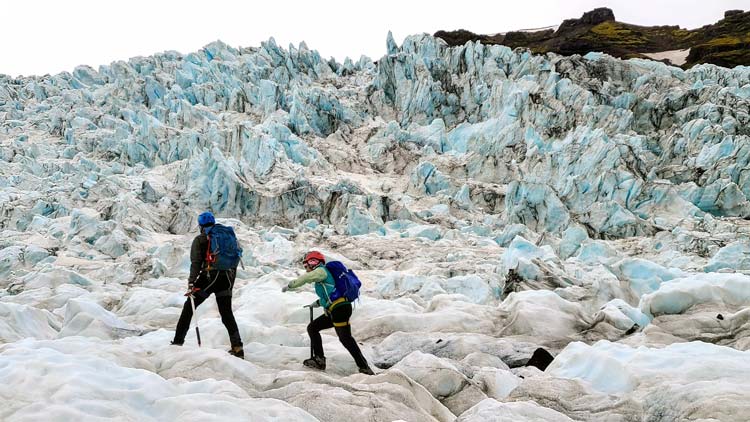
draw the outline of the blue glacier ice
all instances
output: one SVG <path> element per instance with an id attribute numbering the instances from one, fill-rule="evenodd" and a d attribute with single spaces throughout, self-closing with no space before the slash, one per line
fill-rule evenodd
<path id="1" fill-rule="evenodd" d="M 238 49 L 217 41 L 188 56 L 172 52 L 117 62 L 99 68 L 79 67 L 72 73 L 26 78 L 31 90 L 3 84 L 4 113 L 22 123 L 31 106 L 49 106 L 32 109 L 40 128 L 68 140 L 67 158 L 76 151 L 106 153 L 124 163 L 151 167 L 186 160 L 203 160 L 195 169 L 206 176 L 198 181 L 204 194 L 191 196 L 199 207 L 218 200 L 216 208 L 244 214 L 257 212 L 261 200 L 250 186 L 306 166 L 325 166 L 327 151 L 313 147 L 305 137 L 323 138 L 363 127 L 376 115 L 397 117 L 376 125 L 397 143 L 386 148 L 412 143 L 441 155 L 468 155 L 464 164 L 468 177 L 509 185 L 505 205 L 505 221 L 560 234 L 574 221 L 590 225 L 596 232 L 615 237 L 651 234 L 661 211 L 659 205 L 679 195 L 699 209 L 720 216 L 749 216 L 750 175 L 741 169 L 750 159 L 742 126 L 748 123 L 748 115 L 740 109 L 747 99 L 748 71 L 742 68 L 723 70 L 709 65 L 683 71 L 640 59 L 622 62 L 605 55 L 590 54 L 584 58 L 537 56 L 503 47 L 472 43 L 449 49 L 441 40 L 424 35 L 409 36 L 400 47 L 389 37 L 387 54 L 374 65 L 367 59 L 341 64 L 324 60 L 304 44 L 284 50 L 272 38 L 256 49 Z M 457 196 L 459 188 L 429 161 L 414 170 L 412 183 L 430 195 L 447 189 Z M 346 69 L 348 74 L 362 74 L 368 103 L 360 103 L 350 94 L 320 85 Z M 588 87 L 596 68 L 614 75 L 595 96 Z M 465 209 L 473 199 L 463 190 L 455 199 Z M 99 182 L 96 176 L 83 183 L 83 198 Z M 693 171 L 707 173 L 697 184 L 684 178 Z M 657 181 L 670 180 L 677 188 L 664 193 Z M 209 159 L 200 157 L 208 146 L 219 149 Z M 210 160 L 235 160 L 229 167 L 210 164 Z M 670 91 L 659 97 L 659 86 L 670 86 Z M 303 213 L 282 213 L 285 221 Z M 249 183 L 229 175 L 238 171 Z M 659 134 L 670 127 L 675 135 Z M 654 116 L 662 108 L 674 111 Z M 274 208 L 286 202 L 274 200 Z"/>
<path id="2" fill-rule="evenodd" d="M 747 238 L 743 240 L 737 241 L 723 247 L 714 255 L 704 269 L 707 272 L 713 272 L 725 269 L 750 271 L 750 244 Z"/>

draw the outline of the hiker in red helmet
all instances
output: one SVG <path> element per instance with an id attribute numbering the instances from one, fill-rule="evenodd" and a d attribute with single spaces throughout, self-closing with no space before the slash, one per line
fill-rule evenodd
<path id="1" fill-rule="evenodd" d="M 303 364 L 314 369 L 325 370 L 326 364 L 320 331 L 327 329 L 334 328 L 339 340 L 352 356 L 359 368 L 359 372 L 370 375 L 374 374 L 363 355 L 356 341 L 352 336 L 349 319 L 352 313 L 352 304 L 344 296 L 332 301 L 331 296 L 335 297 L 336 284 L 330 272 L 326 267 L 324 255 L 317 251 L 311 251 L 305 255 L 302 264 L 307 272 L 303 275 L 282 288 L 282 292 L 292 289 L 296 289 L 308 283 L 314 283 L 315 291 L 319 298 L 310 307 L 324 307 L 324 314 L 314 320 L 306 327 L 310 337 L 313 355 L 310 359 L 306 359 Z"/>

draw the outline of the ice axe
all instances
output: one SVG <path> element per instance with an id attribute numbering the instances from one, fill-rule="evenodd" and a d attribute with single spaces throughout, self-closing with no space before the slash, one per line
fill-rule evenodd
<path id="1" fill-rule="evenodd" d="M 311 324 L 313 321 L 313 304 L 309 304 L 311 305 L 305 305 L 304 308 L 309 308 L 310 322 Z M 314 358 L 312 341 L 311 340 L 310 347 L 310 358 L 312 359 Z"/>
<path id="2" fill-rule="evenodd" d="M 199 329 L 197 322 L 196 308 L 195 305 L 193 292 L 191 291 L 188 296 L 191 304 L 193 317 L 195 317 L 195 329 L 197 338 L 198 346 L 201 347 L 201 339 Z"/>

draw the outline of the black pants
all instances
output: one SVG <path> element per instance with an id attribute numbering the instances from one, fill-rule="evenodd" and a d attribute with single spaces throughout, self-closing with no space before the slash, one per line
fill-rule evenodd
<path id="1" fill-rule="evenodd" d="M 352 312 L 352 307 L 349 303 L 336 306 L 328 315 L 324 314 L 317 318 L 308 325 L 307 330 L 310 337 L 314 356 L 324 357 L 324 353 L 320 331 L 327 329 L 334 328 L 339 339 L 342 344 L 349 352 L 354 359 L 359 368 L 363 368 L 368 367 L 367 361 L 362 354 L 358 344 L 352 336 L 349 322 Z"/>
<path id="2" fill-rule="evenodd" d="M 203 278 L 199 278 L 196 283 L 196 287 L 201 287 L 201 290 L 194 295 L 194 300 L 196 308 L 208 298 L 214 292 L 218 308 L 223 324 L 227 330 L 232 347 L 238 347 L 243 345 L 237 324 L 233 314 L 231 301 L 232 297 L 232 289 L 235 273 L 232 271 L 213 271 Z M 185 336 L 189 330 L 190 324 L 193 314 L 190 298 L 187 298 L 182 310 L 175 332 L 174 342 L 180 344 L 184 343 Z"/>

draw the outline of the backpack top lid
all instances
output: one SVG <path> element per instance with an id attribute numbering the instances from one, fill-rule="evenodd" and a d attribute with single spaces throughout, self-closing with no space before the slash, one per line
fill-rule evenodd
<path id="1" fill-rule="evenodd" d="M 335 283 L 335 289 L 330 295 L 330 300 L 334 301 L 340 298 L 345 298 L 348 302 L 352 302 L 359 297 L 359 291 L 361 286 L 361 282 L 353 271 L 349 269 L 347 269 L 345 265 L 339 261 L 331 261 L 325 264 L 325 267 L 331 275 Z"/>

